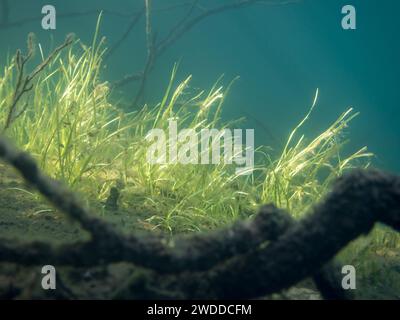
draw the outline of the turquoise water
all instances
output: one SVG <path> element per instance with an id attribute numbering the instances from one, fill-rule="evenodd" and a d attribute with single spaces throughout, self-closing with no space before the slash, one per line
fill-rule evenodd
<path id="1" fill-rule="evenodd" d="M 378 156 L 374 161 L 376 166 L 400 173 L 399 155 L 400 151 L 400 112 L 398 106 L 400 95 L 398 86 L 400 49 L 398 33 L 400 29 L 400 2 L 396 0 L 305 0 L 294 3 L 273 6 L 261 4 L 242 9 L 229 11 L 205 19 L 188 32 L 160 57 L 150 78 L 146 93 L 146 101 L 157 102 L 164 91 L 174 62 L 180 61 L 179 78 L 183 79 L 188 74 L 193 74 L 193 87 L 209 88 L 221 74 L 225 74 L 225 84 L 239 74 L 240 79 L 234 86 L 225 104 L 225 118 L 249 117 L 245 127 L 255 129 L 256 142 L 270 145 L 277 149 L 285 140 L 290 131 L 299 121 L 309 108 L 316 88 L 320 88 L 320 97 L 317 109 L 305 130 L 311 136 L 321 131 L 350 105 L 362 114 L 353 122 L 349 131 L 352 149 L 366 145 Z M 47 1 L 27 0 L 22 1 L 10 1 L 10 22 L 30 17 L 40 17 L 41 7 L 46 4 L 54 5 L 59 16 L 56 30 L 43 31 L 39 20 L 8 28 L 0 27 L 0 62 L 4 61 L 7 53 L 25 45 L 27 33 L 34 32 L 44 48 L 49 47 L 52 37 L 58 44 L 68 32 L 72 32 L 89 44 L 92 38 L 97 18 L 96 14 L 62 18 L 62 14 L 95 9 L 113 10 L 125 13 L 141 8 L 143 0 L 87 1 Z M 145 56 L 144 20 L 142 19 L 134 30 L 109 60 L 103 78 L 111 82 L 143 67 Z M 101 30 L 111 46 L 118 40 L 129 22 L 129 17 L 121 17 L 105 12 Z M 161 39 L 189 8 L 184 8 L 154 13 L 153 28 Z M 341 26 L 341 8 L 346 4 L 353 4 L 357 11 L 357 30 L 343 30 Z M 234 1 L 200 0 L 201 7 L 209 8 Z M 160 8 L 181 2 L 175 1 L 153 0 L 154 8 Z M 123 89 L 130 96 L 133 87 L 129 85 Z"/>

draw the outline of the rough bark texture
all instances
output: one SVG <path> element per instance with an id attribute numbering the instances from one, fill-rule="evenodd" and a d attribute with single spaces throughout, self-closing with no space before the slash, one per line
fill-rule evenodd
<path id="1" fill-rule="evenodd" d="M 323 296 L 328 299 L 349 298 L 340 287 L 338 268 L 331 261 L 340 249 L 359 236 L 369 232 L 377 221 L 400 231 L 400 177 L 375 170 L 358 170 L 338 179 L 329 195 L 299 222 L 293 221 L 289 214 L 270 205 L 264 206 L 253 219 L 239 222 L 228 228 L 204 234 L 177 237 L 172 240 L 162 236 L 148 233 L 126 236 L 117 232 L 107 223 L 96 217 L 78 201 L 76 196 L 58 182 L 44 175 L 29 155 L 16 149 L 4 139 L 0 139 L 0 157 L 19 171 L 27 181 L 31 184 L 55 206 L 81 225 L 92 237 L 88 242 L 54 247 L 50 244 L 41 242 L 23 244 L 0 241 L 0 261 L 12 262 L 24 265 L 39 265 L 44 261 L 50 261 L 58 265 L 70 265 L 76 267 L 125 262 L 133 263 L 137 267 L 128 282 L 110 298 L 176 298 L 189 299 L 210 298 L 217 299 L 256 298 L 288 288 L 307 277 L 312 276 Z"/>

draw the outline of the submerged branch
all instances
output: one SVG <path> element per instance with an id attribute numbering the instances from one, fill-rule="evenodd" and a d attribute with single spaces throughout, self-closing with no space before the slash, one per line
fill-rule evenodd
<path id="1" fill-rule="evenodd" d="M 147 79 L 161 55 L 169 48 L 175 44 L 175 43 L 195 26 L 207 18 L 218 14 L 237 9 L 248 7 L 256 4 L 279 5 L 289 4 L 298 2 L 298 0 L 278 0 L 274 1 L 268 0 L 238 0 L 217 6 L 217 7 L 210 9 L 202 9 L 202 12 L 192 17 L 195 9 L 198 8 L 198 0 L 194 0 L 192 1 L 188 11 L 182 19 L 177 24 L 173 26 L 164 38 L 156 42 L 154 37 L 151 36 L 152 32 L 152 26 L 150 18 L 149 1 L 145 0 L 146 16 L 146 29 L 147 49 L 148 53 L 143 71 L 134 73 L 130 75 L 126 75 L 123 80 L 119 80 L 113 84 L 113 88 L 119 88 L 131 82 L 140 81 L 139 88 L 133 100 L 133 108 L 137 105 L 143 96 Z"/>
<path id="2" fill-rule="evenodd" d="M 42 174 L 33 160 L 25 153 L 16 151 L 11 145 L 4 140 L 0 140 L 0 157 L 20 171 L 26 180 L 31 184 L 56 207 L 62 211 L 70 218 L 80 223 L 83 229 L 89 232 L 92 237 L 91 242 L 62 246 L 57 248 L 45 243 L 34 243 L 24 245 L 23 250 L 18 250 L 19 244 L 0 242 L 1 261 L 16 261 L 20 263 L 34 265 L 45 259 L 62 264 L 91 266 L 105 261 L 110 262 L 126 261 L 145 267 L 153 269 L 160 273 L 181 272 L 188 269 L 195 270 L 205 270 L 219 262 L 235 255 L 244 253 L 259 246 L 266 241 L 275 239 L 286 230 L 291 222 L 290 216 L 271 206 L 265 206 L 254 219 L 237 223 L 230 228 L 205 234 L 179 237 L 171 241 L 167 237 L 146 233 L 128 236 L 122 235 L 116 231 L 107 223 L 91 214 L 79 201 L 75 195 L 56 181 Z"/>
<path id="3" fill-rule="evenodd" d="M 136 106 L 142 98 L 144 94 L 146 84 L 148 76 L 152 69 L 156 58 L 157 54 L 155 43 L 155 37 L 153 37 L 152 18 L 151 14 L 152 8 L 151 9 L 152 4 L 152 0 L 145 0 L 145 7 L 146 25 L 145 29 L 146 34 L 146 38 L 147 54 L 145 66 L 140 79 L 140 83 L 138 91 L 133 102 L 133 106 Z"/>
<path id="4" fill-rule="evenodd" d="M 285 1 L 257 0 L 238 0 L 231 2 L 218 6 L 214 8 L 205 10 L 201 13 L 194 17 L 188 20 L 185 19 L 181 21 L 181 23 L 174 27 L 173 32 L 170 32 L 156 47 L 159 55 L 172 45 L 189 31 L 195 26 L 205 19 L 212 16 L 229 11 L 243 8 L 258 4 L 275 5 L 282 5 L 289 4 L 297 2 L 296 0 L 289 1 Z"/>
<path id="5" fill-rule="evenodd" d="M 144 8 L 141 10 L 136 14 L 132 16 L 131 20 L 122 36 L 116 42 L 108 51 L 106 54 L 105 59 L 107 59 L 115 53 L 121 45 L 127 38 L 131 32 L 140 20 L 143 15 L 145 11 Z"/>
<path id="6" fill-rule="evenodd" d="M 24 265 L 41 264 L 45 259 L 54 263 L 78 266 L 104 264 L 120 261 L 131 262 L 144 269 L 135 273 L 127 284 L 116 296 L 133 296 L 137 298 L 232 298 L 256 298 L 287 288 L 312 275 L 325 297 L 332 298 L 343 296 L 334 274 L 336 266 L 328 263 L 339 251 L 358 236 L 369 233 L 375 223 L 381 222 L 400 232 L 400 177 L 374 170 L 356 170 L 338 180 L 333 187 L 332 192 L 303 219 L 295 224 L 288 214 L 272 206 L 266 206 L 251 220 L 239 222 L 230 228 L 199 235 L 179 237 L 170 242 L 167 238 L 148 234 L 124 236 L 115 231 L 109 224 L 95 217 L 79 203 L 75 195 L 57 182 L 43 174 L 29 155 L 16 149 L 3 139 L 0 139 L 0 157 L 15 168 L 43 195 L 70 218 L 78 222 L 93 237 L 89 242 L 55 248 L 46 243 L 19 244 L 0 242 L 0 261 L 16 262 Z"/>
<path id="7" fill-rule="evenodd" d="M 284 5 L 298 2 L 300 0 L 240 0 L 230 1 L 210 9 L 207 9 L 199 6 L 199 0 L 193 0 L 151 9 L 151 0 L 145 0 L 145 5 L 141 8 L 128 13 L 119 11 L 104 9 L 96 9 L 62 13 L 57 14 L 57 18 L 61 19 L 79 17 L 102 13 L 123 18 L 129 18 L 130 22 L 121 36 L 110 49 L 104 58 L 107 59 L 113 55 L 120 47 L 122 43 L 126 40 L 140 20 L 144 14 L 146 18 L 145 30 L 147 53 L 143 68 L 141 71 L 126 75 L 120 80 L 116 81 L 112 84 L 112 88 L 119 88 L 133 82 L 139 82 L 137 91 L 133 99 L 132 106 L 136 106 L 140 102 L 144 95 L 148 78 L 160 56 L 195 26 L 207 18 L 228 11 L 247 7 L 258 4 L 271 5 Z M 172 10 L 189 7 L 183 18 L 168 31 L 165 37 L 158 41 L 155 38 L 151 20 L 151 13 L 164 13 Z M 9 21 L 8 17 L 9 13 L 8 0 L 0 0 L 0 8 L 4 8 L 3 14 L 0 18 L 0 29 L 15 27 L 42 20 L 42 16 L 36 16 L 24 18 L 16 21 Z M 200 8 L 201 12 L 195 15 L 195 10 Z"/>
<path id="8" fill-rule="evenodd" d="M 25 71 L 26 65 L 33 55 L 34 49 L 33 34 L 29 34 L 28 39 L 28 51 L 25 57 L 19 49 L 14 56 L 14 61 L 17 71 L 17 80 L 10 104 L 8 108 L 6 120 L 4 126 L 3 131 L 7 130 L 14 121 L 24 113 L 28 106 L 27 102 L 17 114 L 17 106 L 23 96 L 34 88 L 32 82 L 38 74 L 44 70 L 54 59 L 58 54 L 61 51 L 73 43 L 73 38 L 71 34 L 67 36 L 63 44 L 54 49 L 45 60 L 35 67 L 35 69 L 29 74 L 25 76 Z"/>

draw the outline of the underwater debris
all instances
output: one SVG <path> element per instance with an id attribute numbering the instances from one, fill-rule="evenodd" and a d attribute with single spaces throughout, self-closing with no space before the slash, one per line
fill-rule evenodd
<path id="1" fill-rule="evenodd" d="M 400 177 L 376 170 L 355 170 L 337 180 L 332 191 L 325 200 L 314 207 L 311 214 L 290 227 L 291 219 L 287 220 L 280 210 L 270 206 L 265 209 L 267 213 L 257 215 L 254 220 L 239 222 L 233 227 L 207 234 L 195 235 L 171 242 L 164 237 L 148 234 L 125 236 L 117 232 L 107 223 L 93 216 L 76 200 L 76 196 L 54 180 L 44 175 L 29 155 L 16 149 L 3 139 L 0 139 L 0 157 L 15 168 L 43 195 L 70 218 L 79 222 L 93 237 L 88 242 L 62 246 L 55 248 L 47 243 L 30 243 L 23 246 L 5 241 L 0 242 L 0 261 L 15 262 L 25 265 L 40 264 L 43 259 L 51 259 L 54 263 L 78 266 L 103 264 L 118 261 L 132 262 L 146 269 L 138 269 L 118 293 L 116 297 L 155 298 L 255 298 L 287 288 L 304 278 L 317 272 L 345 246 L 352 240 L 363 234 L 369 233 L 376 222 L 381 222 L 400 232 Z M 274 231 L 277 238 L 267 245 L 247 246 L 248 242 L 258 238 L 264 243 L 269 240 Z M 320 287 L 329 288 L 330 278 L 325 278 L 323 271 L 319 276 L 324 278 Z M 266 226 L 272 227 L 269 232 L 259 231 Z M 332 295 L 333 290 L 329 290 L 326 296 Z M 205 252 L 208 259 L 196 259 L 204 257 Z M 275 231 L 281 227 L 281 233 Z"/>
<path id="2" fill-rule="evenodd" d="M 114 211 L 118 209 L 118 200 L 120 196 L 120 193 L 117 187 L 111 187 L 109 196 L 108 197 L 106 201 L 105 206 L 106 210 L 112 210 Z"/>

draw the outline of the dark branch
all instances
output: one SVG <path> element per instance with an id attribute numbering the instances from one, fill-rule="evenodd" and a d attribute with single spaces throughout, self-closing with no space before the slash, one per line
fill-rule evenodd
<path id="1" fill-rule="evenodd" d="M 0 242 L 1 261 L 16 261 L 25 264 L 36 264 L 45 259 L 51 260 L 60 264 L 81 265 L 94 265 L 104 261 L 111 262 L 126 261 L 157 270 L 159 272 L 180 272 L 187 269 L 204 270 L 221 261 L 234 255 L 246 252 L 269 240 L 273 240 L 286 230 L 291 220 L 290 216 L 270 206 L 265 206 L 253 220 L 239 222 L 229 228 L 215 232 L 199 235 L 179 237 L 171 241 L 165 237 L 152 234 L 143 234 L 126 237 L 119 234 L 105 222 L 95 217 L 78 201 L 76 196 L 56 181 L 42 174 L 33 160 L 25 153 L 16 151 L 11 145 L 4 140 L 0 140 L 0 157 L 20 171 L 24 178 L 36 188 L 59 209 L 72 219 L 78 221 L 86 231 L 92 235 L 92 241 L 80 244 L 68 245 L 58 248 L 53 248 L 50 244 L 38 243 L 24 245 L 23 250 L 18 250 L 19 244 Z"/>
<path id="2" fill-rule="evenodd" d="M 118 81 L 113 84 L 113 88 L 118 88 L 135 81 L 140 81 L 139 88 L 133 102 L 133 106 L 136 106 L 142 97 L 145 89 L 146 80 L 153 69 L 157 61 L 162 54 L 195 26 L 207 18 L 221 13 L 236 9 L 244 8 L 256 4 L 279 5 L 297 3 L 298 0 L 275 1 L 261 0 L 238 0 L 209 9 L 204 9 L 203 12 L 191 18 L 195 8 L 198 8 L 198 0 L 192 1 L 189 9 L 185 16 L 174 26 L 171 29 L 164 38 L 156 43 L 153 38 L 154 43 L 150 54 L 148 54 L 143 71 L 130 75 L 125 76 L 123 80 Z"/>
<path id="3" fill-rule="evenodd" d="M 121 292 L 140 287 L 143 291 L 135 291 L 135 297 L 149 297 L 222 298 L 251 298 L 263 296 L 289 287 L 308 276 L 313 276 L 318 286 L 327 298 L 342 296 L 336 279 L 332 272 L 334 265 L 327 265 L 337 252 L 357 237 L 370 231 L 376 222 L 384 223 L 400 232 L 400 177 L 376 171 L 357 170 L 339 179 L 326 199 L 313 209 L 312 213 L 296 224 L 284 211 L 266 205 L 253 220 L 239 222 L 230 228 L 201 235 L 178 237 L 172 241 L 160 236 L 146 234 L 127 237 L 119 234 L 105 222 L 94 217 L 77 201 L 75 195 L 56 182 L 41 173 L 32 159 L 25 153 L 18 151 L 4 140 L 0 140 L 0 157 L 13 166 L 50 201 L 71 218 L 79 222 L 93 237 L 89 242 L 54 248 L 45 242 L 22 245 L 0 242 L 0 260 L 20 263 L 28 265 L 41 263 L 44 259 L 58 264 L 81 265 L 94 265 L 121 261 L 132 262 L 141 267 L 151 269 L 138 272 Z"/>

